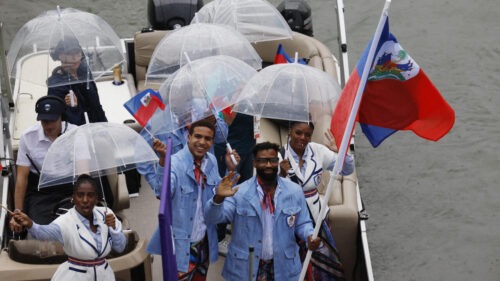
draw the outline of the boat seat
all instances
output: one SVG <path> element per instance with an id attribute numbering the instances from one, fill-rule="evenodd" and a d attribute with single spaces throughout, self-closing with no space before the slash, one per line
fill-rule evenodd
<path id="1" fill-rule="evenodd" d="M 167 34 L 172 31 L 159 30 L 157 31 L 147 32 L 141 33 L 139 32 L 135 34 L 134 39 L 135 63 L 136 79 L 136 87 L 139 93 L 147 88 L 152 88 L 158 91 L 159 85 L 149 85 L 146 88 L 145 82 L 146 78 L 145 78 L 148 66 L 153 53 L 156 46 L 163 37 Z"/>
<path id="2" fill-rule="evenodd" d="M 107 175 L 107 178 L 112 192 L 114 197 L 113 204 L 113 211 L 118 211 L 130 208 L 130 202 L 128 190 L 126 181 L 125 174 L 121 173 L 112 173 Z"/>
<path id="3" fill-rule="evenodd" d="M 335 78 L 339 77 L 337 68 L 334 66 L 338 63 L 329 50 L 316 39 L 293 31 L 293 38 L 288 40 L 276 41 L 269 41 L 253 43 L 252 45 L 261 57 L 263 61 L 264 65 L 272 64 L 274 61 L 279 43 L 281 43 L 289 56 L 293 58 L 295 56 L 295 52 L 298 52 L 298 57 L 308 59 L 308 65 L 318 68 L 326 72 Z"/>
<path id="4" fill-rule="evenodd" d="M 317 40 L 302 34 L 294 32 L 293 39 L 281 41 L 288 54 L 293 57 L 296 51 L 300 58 L 306 58 L 309 65 L 320 69 L 328 73 L 333 77 L 338 77 L 338 69 L 334 66 L 338 64 L 335 58 L 328 49 Z M 158 90 L 159 86 L 153 84 L 146 87 L 145 82 L 145 77 L 150 60 L 156 46 L 162 38 L 172 31 L 157 30 L 152 32 L 136 33 L 134 37 L 135 66 L 136 74 L 136 86 L 139 92 L 149 87 Z M 273 64 L 278 45 L 278 41 L 267 41 L 252 44 L 263 60 L 264 65 Z M 309 40 L 304 40 L 305 36 Z"/>
<path id="5" fill-rule="evenodd" d="M 10 259 L 17 262 L 31 264 L 59 264 L 64 262 L 67 260 L 67 256 L 64 252 L 62 243 L 54 241 L 26 240 L 10 240 L 8 247 L 8 252 Z M 139 240 L 138 234 L 135 231 L 125 230 L 124 233 L 127 239 L 127 243 L 125 249 L 122 253 L 117 253 L 113 249 L 107 258 L 115 258 L 129 253 L 134 250 Z"/>

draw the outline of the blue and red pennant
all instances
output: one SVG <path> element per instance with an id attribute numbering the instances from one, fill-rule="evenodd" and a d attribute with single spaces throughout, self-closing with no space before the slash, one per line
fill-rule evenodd
<path id="1" fill-rule="evenodd" d="M 331 130 L 336 142 L 340 145 L 350 112 L 353 106 L 360 82 L 361 76 L 365 63 L 370 63 L 371 67 L 366 83 L 356 120 L 360 123 L 363 131 L 373 147 L 377 147 L 381 142 L 398 130 L 411 130 L 417 135 L 427 140 L 437 141 L 451 130 L 455 120 L 455 115 L 454 111 L 441 95 L 437 89 L 418 65 L 405 51 L 389 31 L 389 22 L 387 16 L 372 62 L 367 62 L 368 53 L 373 40 L 368 45 L 351 75 L 342 93 L 331 120 Z"/>
<path id="2" fill-rule="evenodd" d="M 274 60 L 274 64 L 289 63 L 293 63 L 294 61 L 294 59 L 290 58 L 288 54 L 285 51 L 281 43 L 280 45 L 279 43 L 276 55 Z M 307 63 L 304 58 L 300 58 L 297 62 L 298 63 L 306 65 Z"/>
<path id="3" fill-rule="evenodd" d="M 164 110 L 165 106 L 159 93 L 151 89 L 146 89 L 133 97 L 123 105 L 134 117 L 138 121 L 144 128 L 153 115 L 157 108 Z"/>

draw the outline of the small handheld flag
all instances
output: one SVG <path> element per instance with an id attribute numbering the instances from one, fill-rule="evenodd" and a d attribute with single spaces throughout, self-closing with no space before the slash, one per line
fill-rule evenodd
<path id="1" fill-rule="evenodd" d="M 283 44 L 279 44 L 275 58 L 274 63 L 275 64 L 288 63 L 292 63 L 296 61 L 290 57 L 285 51 L 282 45 Z M 306 65 L 307 63 L 305 59 L 303 58 L 299 58 L 301 59 L 298 59 L 297 63 Z"/>
<path id="2" fill-rule="evenodd" d="M 138 121 L 144 128 L 153 115 L 157 108 L 164 110 L 165 106 L 159 93 L 151 89 L 146 89 L 133 97 L 123 105 L 134 117 Z"/>

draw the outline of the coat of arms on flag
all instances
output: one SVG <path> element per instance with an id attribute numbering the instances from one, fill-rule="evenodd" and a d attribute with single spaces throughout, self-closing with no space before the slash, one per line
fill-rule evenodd
<path id="1" fill-rule="evenodd" d="M 142 104 L 147 107 L 151 101 L 152 100 L 151 95 L 149 92 L 140 99 Z"/>
<path id="2" fill-rule="evenodd" d="M 379 39 L 374 37 L 368 45 L 351 75 L 342 93 L 333 115 L 331 125 L 331 131 L 337 143 L 341 142 L 346 129 L 350 113 L 355 104 L 356 97 L 360 95 L 359 109 L 356 120 L 360 123 L 362 130 L 372 145 L 376 147 L 384 140 L 398 130 L 410 130 L 419 136 L 426 139 L 436 141 L 445 135 L 453 126 L 455 119 L 454 112 L 419 66 L 400 45 L 393 34 L 389 32 L 389 17 L 385 16 Z M 376 44 L 376 49 L 373 55 L 373 60 L 369 61 L 369 51 L 372 44 Z M 370 69 L 364 81 L 362 79 L 362 72 L 365 68 L 365 64 Z M 349 139 L 352 134 L 353 127 L 348 129 Z"/>
<path id="3" fill-rule="evenodd" d="M 124 104 L 124 106 L 134 117 L 140 124 L 144 127 L 153 115 L 157 108 L 164 110 L 166 105 L 162 101 L 161 97 L 158 93 L 151 89 L 147 89 L 139 93 Z"/>

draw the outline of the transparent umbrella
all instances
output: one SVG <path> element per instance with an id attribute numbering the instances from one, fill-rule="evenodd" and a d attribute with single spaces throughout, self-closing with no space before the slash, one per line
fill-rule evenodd
<path id="1" fill-rule="evenodd" d="M 287 64 L 277 64 L 265 68 L 250 79 L 240 94 L 238 99 L 233 108 L 234 111 L 249 115 L 284 120 L 309 122 L 310 121 L 315 122 L 327 117 L 331 117 L 336 104 L 340 95 L 341 89 L 337 82 L 330 76 L 324 72 L 313 67 L 296 63 L 289 63 Z"/>
<path id="2" fill-rule="evenodd" d="M 258 42 L 283 39 L 292 38 L 292 32 L 288 24 L 278 10 L 271 4 L 264 0 L 215 0 L 202 7 L 196 15 L 192 22 L 199 22 L 223 24 L 228 26 L 244 35 L 250 42 Z"/>
<path id="3" fill-rule="evenodd" d="M 200 59 L 193 61 L 182 67 L 167 79 L 161 86 L 159 90 L 163 100 L 167 107 L 163 112 L 157 111 L 150 121 L 152 133 L 154 134 L 174 131 L 187 125 L 215 114 L 234 104 L 240 92 L 249 79 L 257 73 L 257 71 L 244 62 L 238 59 L 228 56 L 219 55 Z"/>
<path id="4" fill-rule="evenodd" d="M 230 56 L 239 59 L 243 61 L 255 69 L 261 69 L 262 65 L 262 60 L 245 37 L 239 33 L 225 26 L 212 24 L 198 23 L 185 26 L 176 30 L 162 39 L 156 47 L 150 61 L 146 75 L 146 84 L 161 84 L 172 74 L 182 66 L 186 64 L 187 60 L 184 54 L 185 52 L 192 61 L 209 56 L 222 55 Z"/>
<path id="5" fill-rule="evenodd" d="M 91 81 L 98 78 L 118 64 L 124 62 L 124 57 L 119 37 L 105 21 L 97 15 L 70 8 L 62 9 L 58 6 L 56 10 L 47 11 L 26 23 L 17 33 L 11 44 L 7 58 L 10 78 L 23 80 L 37 85 L 54 87 L 66 84 L 73 84 Z M 78 70 L 78 76 L 47 84 L 47 79 L 58 66 L 67 67 L 71 64 L 75 64 L 80 63 Z M 34 76 L 33 72 L 25 73 L 21 70 L 30 62 L 38 69 Z M 60 55 L 65 55 L 65 64 L 61 66 Z"/>
<path id="6" fill-rule="evenodd" d="M 85 124 L 63 134 L 56 139 L 49 149 L 47 153 L 42 167 L 39 184 L 39 189 L 49 186 L 74 182 L 79 175 L 84 173 L 89 174 L 94 177 L 98 177 L 109 174 L 126 171 L 135 168 L 135 163 L 151 161 L 158 161 L 158 157 L 149 145 L 137 132 L 125 125 L 115 123 L 100 122 Z"/>

